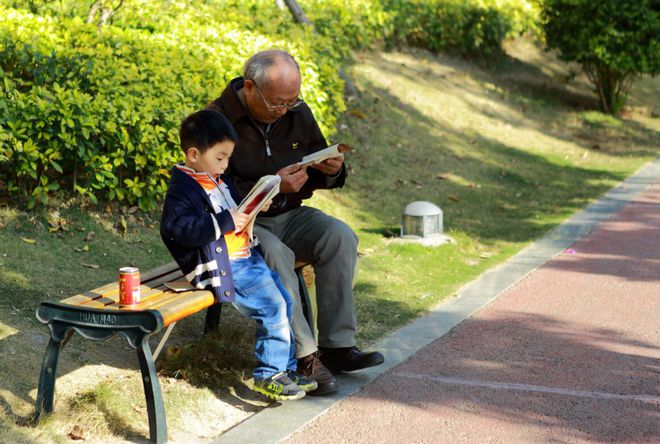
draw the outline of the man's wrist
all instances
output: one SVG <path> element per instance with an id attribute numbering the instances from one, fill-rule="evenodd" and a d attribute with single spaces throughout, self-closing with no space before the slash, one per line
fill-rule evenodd
<path id="1" fill-rule="evenodd" d="M 331 176 L 325 175 L 326 188 L 327 187 L 332 187 L 341 177 L 346 164 L 342 163 L 341 167 L 337 173 Z"/>

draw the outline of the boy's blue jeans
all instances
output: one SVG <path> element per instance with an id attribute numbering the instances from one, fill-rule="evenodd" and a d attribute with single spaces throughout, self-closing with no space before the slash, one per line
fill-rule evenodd
<path id="1" fill-rule="evenodd" d="M 264 379 L 283 371 L 290 370 L 295 371 L 297 367 L 297 361 L 295 357 L 295 344 L 290 324 L 292 312 L 292 300 L 277 275 L 268 268 L 263 257 L 253 250 L 250 258 L 230 260 L 236 296 L 233 304 L 241 314 L 256 321 L 257 325 L 256 332 L 255 355 L 257 364 L 253 372 L 254 379 Z"/>

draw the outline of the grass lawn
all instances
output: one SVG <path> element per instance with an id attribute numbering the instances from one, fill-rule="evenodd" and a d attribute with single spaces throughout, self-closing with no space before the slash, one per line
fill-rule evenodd
<path id="1" fill-rule="evenodd" d="M 356 284 L 360 345 L 364 347 L 428 310 L 488 269 L 498 265 L 658 155 L 660 81 L 646 78 L 637 84 L 621 119 L 595 112 L 596 100 L 582 78 L 571 79 L 567 67 L 526 40 L 507 43 L 506 56 L 496 60 L 473 62 L 421 51 L 359 53 L 348 70 L 359 93 L 348 97 L 348 109 L 332 141 L 348 143 L 357 149 L 348 155 L 350 176 L 345 189 L 318 193 L 310 203 L 349 222 L 360 238 L 359 275 Z M 41 300 L 55 300 L 115 280 L 118 266 L 137 265 L 144 271 L 170 260 L 158 236 L 157 215 L 147 215 L 127 209 L 86 207 L 73 200 L 48 211 L 25 213 L 5 204 L 0 213 L 0 442 L 66 442 L 75 424 L 87 438 L 120 441 L 144 436 L 147 432 L 146 412 L 134 354 L 120 338 L 100 345 L 74 336 L 61 355 L 55 413 L 38 426 L 31 423 L 38 373 L 48 336 L 46 328 L 35 320 L 34 311 Z M 267 404 L 248 390 L 253 326 L 228 309 L 221 335 L 200 339 L 203 315 L 184 321 L 175 329 L 164 358 L 159 362 L 171 437 L 178 441 L 210 439 Z M 456 242 L 435 248 L 394 243 L 402 207 L 415 200 L 429 200 L 443 209 L 445 230 Z"/>

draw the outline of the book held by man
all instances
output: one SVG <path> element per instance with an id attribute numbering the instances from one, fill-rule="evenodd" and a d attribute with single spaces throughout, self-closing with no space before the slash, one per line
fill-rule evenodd
<path id="1" fill-rule="evenodd" d="M 300 162 L 301 166 L 307 166 L 316 164 L 324 161 L 331 158 L 339 157 L 343 157 L 345 152 L 353 151 L 353 148 L 347 145 L 342 143 L 338 143 L 303 157 Z"/>
<path id="2" fill-rule="evenodd" d="M 252 220 L 261 210 L 273 197 L 279 193 L 279 187 L 281 180 L 280 176 L 276 175 L 268 175 L 261 177 L 237 207 L 237 211 L 247 214 Z"/>

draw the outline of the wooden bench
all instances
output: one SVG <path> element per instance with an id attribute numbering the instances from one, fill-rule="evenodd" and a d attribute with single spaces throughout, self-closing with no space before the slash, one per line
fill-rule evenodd
<path id="1" fill-rule="evenodd" d="M 98 341 L 109 339 L 117 334 L 123 335 L 128 341 L 129 345 L 137 351 L 147 406 L 150 440 L 157 443 L 167 443 L 166 416 L 155 364 L 155 360 L 177 321 L 207 308 L 204 333 L 214 330 L 219 326 L 222 305 L 215 302 L 211 292 L 203 290 L 195 290 L 180 292 L 171 291 L 163 285 L 167 282 L 183 279 L 183 275 L 174 261 L 142 275 L 141 282 L 141 303 L 130 306 L 121 306 L 118 301 L 118 283 L 114 282 L 90 291 L 55 302 L 42 302 L 35 313 L 39 321 L 49 326 L 50 337 L 41 368 L 36 402 L 35 415 L 37 419 L 53 410 L 57 365 L 60 352 L 67 339 L 74 331 L 88 339 Z M 305 312 L 311 314 L 307 288 L 301 266 L 296 269 L 302 298 L 305 302 Z M 149 343 L 149 337 L 159 332 L 167 328 L 153 355 Z M 314 319 L 310 314 L 308 320 Z"/>

